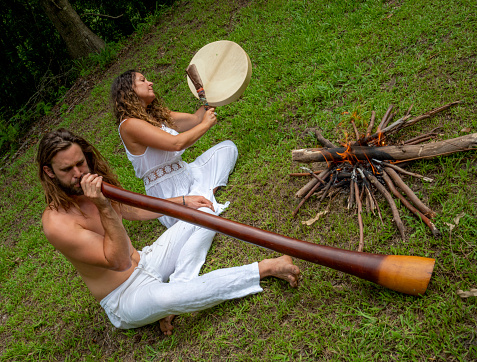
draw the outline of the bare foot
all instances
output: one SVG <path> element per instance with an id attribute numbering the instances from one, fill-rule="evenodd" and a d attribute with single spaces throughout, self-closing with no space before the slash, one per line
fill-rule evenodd
<path id="1" fill-rule="evenodd" d="M 174 321 L 175 315 L 170 315 L 166 317 L 160 320 L 159 319 L 160 327 L 161 331 L 165 334 L 164 335 L 168 336 L 172 335 L 172 331 L 174 328 L 172 324 L 173 319 Z"/>
<path id="2" fill-rule="evenodd" d="M 271 259 L 265 259 L 259 262 L 259 267 L 260 279 L 270 276 L 276 277 L 285 280 L 289 282 L 291 287 L 298 287 L 298 279 L 300 272 L 298 266 L 294 265 L 291 257 L 287 255 L 282 256 L 277 258 Z"/>

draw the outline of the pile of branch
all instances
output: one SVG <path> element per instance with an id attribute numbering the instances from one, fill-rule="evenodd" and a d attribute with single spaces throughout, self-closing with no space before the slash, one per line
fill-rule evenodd
<path id="1" fill-rule="evenodd" d="M 405 170 L 396 164 L 410 161 L 470 150 L 477 146 L 477 133 L 443 141 L 421 144 L 438 136 L 436 130 L 391 146 L 383 146 L 389 142 L 389 136 L 406 127 L 413 125 L 461 102 L 453 102 L 411 119 L 410 108 L 404 116 L 393 122 L 395 115 L 392 104 L 388 109 L 373 133 L 376 116 L 374 110 L 365 134 L 360 134 L 352 118 L 350 119 L 357 140 L 338 147 L 324 137 L 318 129 L 314 129 L 315 135 L 324 148 L 297 149 L 292 151 L 292 160 L 300 163 L 326 162 L 328 167 L 324 171 L 318 172 L 302 167 L 313 178 L 295 194 L 301 201 L 292 214 L 296 216 L 300 208 L 312 195 L 317 194 L 320 202 L 344 189 L 348 191 L 348 210 L 357 210 L 360 234 L 359 251 L 363 251 L 364 239 L 362 213 L 364 204 L 367 211 L 378 215 L 382 222 L 382 214 L 376 199 L 376 193 L 381 193 L 390 206 L 396 226 L 404 240 L 404 227 L 398 212 L 393 196 L 425 223 L 435 237 L 439 237 L 440 233 L 431 220 L 437 214 L 423 203 L 406 184 L 400 175 L 410 175 L 431 183 L 432 179 Z"/>

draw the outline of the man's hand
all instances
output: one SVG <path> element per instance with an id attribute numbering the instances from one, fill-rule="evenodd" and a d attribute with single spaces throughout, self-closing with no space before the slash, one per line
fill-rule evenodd
<path id="1" fill-rule="evenodd" d="M 191 208 L 196 209 L 203 207 L 207 207 L 211 209 L 213 211 L 215 211 L 212 202 L 206 198 L 202 196 L 186 196 L 184 197 L 185 203 L 185 205 Z"/>
<path id="2" fill-rule="evenodd" d="M 89 198 L 98 208 L 105 207 L 110 205 L 110 201 L 104 196 L 101 190 L 102 176 L 95 174 L 88 173 L 83 176 L 80 183 L 83 190 L 85 196 Z"/>

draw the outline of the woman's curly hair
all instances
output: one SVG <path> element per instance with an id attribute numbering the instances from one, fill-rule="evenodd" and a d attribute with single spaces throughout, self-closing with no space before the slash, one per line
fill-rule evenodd
<path id="1" fill-rule="evenodd" d="M 137 118 L 146 121 L 155 126 L 165 125 L 172 128 L 174 127 L 174 123 L 171 118 L 169 109 L 163 105 L 161 100 L 157 96 L 145 109 L 133 88 L 137 72 L 134 70 L 128 70 L 117 77 L 113 82 L 111 88 L 111 95 L 113 106 L 114 115 L 118 124 L 122 121 L 128 118 Z"/>

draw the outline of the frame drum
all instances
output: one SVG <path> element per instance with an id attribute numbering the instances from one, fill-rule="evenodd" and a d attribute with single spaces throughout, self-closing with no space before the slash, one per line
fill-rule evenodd
<path id="1" fill-rule="evenodd" d="M 190 63 L 195 65 L 202 81 L 208 104 L 213 107 L 226 105 L 238 99 L 244 92 L 250 81 L 252 70 L 251 62 L 249 56 L 239 45 L 234 42 L 225 40 L 221 40 L 207 44 L 203 47 L 195 54 Z M 195 97 L 199 99 L 197 91 L 189 77 L 187 77 L 189 87 Z"/>

